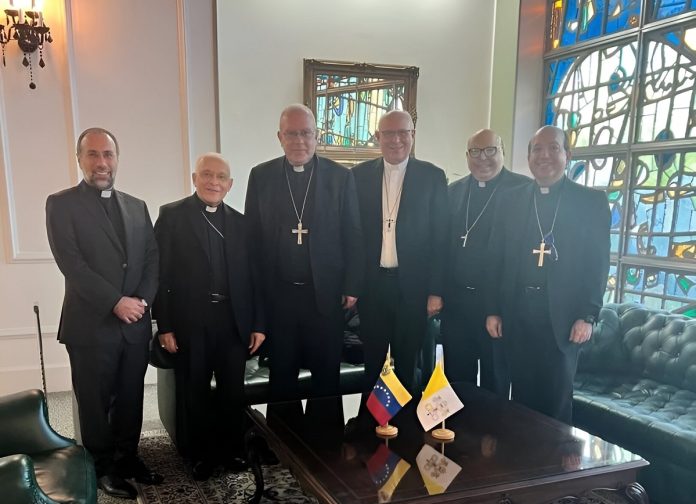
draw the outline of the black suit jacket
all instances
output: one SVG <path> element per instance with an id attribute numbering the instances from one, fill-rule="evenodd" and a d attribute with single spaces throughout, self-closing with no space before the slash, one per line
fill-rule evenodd
<path id="1" fill-rule="evenodd" d="M 155 227 L 155 235 L 160 249 L 160 286 L 153 310 L 160 333 L 173 331 L 178 339 L 184 339 L 197 334 L 204 328 L 202 316 L 209 301 L 212 270 L 207 246 L 206 224 L 195 194 L 181 200 L 162 206 Z M 243 215 L 223 203 L 220 208 L 225 212 L 224 223 L 225 251 L 230 301 L 239 335 L 246 347 L 249 343 L 251 332 L 265 332 L 265 323 L 263 309 L 250 255 L 247 222 Z"/>
<path id="2" fill-rule="evenodd" d="M 46 203 L 47 229 L 49 243 L 56 262 L 65 278 L 65 294 L 57 339 L 66 344 L 88 346 L 117 340 L 123 335 L 129 343 L 150 341 L 151 333 L 151 319 L 148 310 L 140 321 L 130 324 L 123 323 L 111 311 L 122 296 L 133 296 L 144 299 L 150 306 L 154 300 L 158 282 L 158 251 L 149 214 L 145 202 L 119 191 L 114 191 L 112 196 L 118 203 L 124 223 L 126 245 L 125 250 L 94 190 L 83 181 L 76 186 L 49 196 Z"/>
<path id="3" fill-rule="evenodd" d="M 355 184 L 351 171 L 333 161 L 315 156 L 314 212 L 305 226 L 309 231 L 309 246 L 312 275 L 318 309 L 325 315 L 333 314 L 340 306 L 342 294 L 358 297 L 362 290 L 364 270 L 364 251 Z M 254 167 L 250 174 L 245 205 L 245 214 L 249 220 L 255 257 L 259 260 L 264 280 L 264 293 L 267 300 L 272 299 L 276 278 L 279 233 L 289 233 L 290 229 L 281 229 L 278 201 L 289 197 L 284 170 L 284 157 L 279 157 Z"/>
<path id="4" fill-rule="evenodd" d="M 478 182 L 470 174 L 448 185 L 448 201 L 450 225 L 449 231 L 446 286 L 446 295 L 445 304 L 447 304 L 447 297 L 457 297 L 457 282 L 453 275 L 456 256 L 462 249 L 462 237 L 466 232 L 465 216 L 467 205 L 467 197 L 469 193 L 469 184 Z M 512 172 L 503 167 L 500 173 L 496 193 L 493 197 L 490 204 L 486 210 L 486 213 L 490 212 L 490 222 L 483 216 L 481 223 L 471 231 L 486 239 L 490 237 L 491 224 L 488 230 L 481 229 L 481 224 L 492 223 L 496 209 L 496 203 L 501 194 L 511 188 L 520 186 L 530 182 L 530 177 Z M 478 264 L 471 263 L 471 268 L 487 268 L 486 263 Z M 470 227 L 476 216 L 472 215 L 469 222 Z M 479 288 L 484 288 L 491 285 L 487 283 L 487 285 L 475 286 Z M 482 291 L 481 295 L 486 296 Z"/>
<path id="5" fill-rule="evenodd" d="M 608 277 L 610 242 L 610 213 L 607 198 L 604 192 L 585 187 L 569 180 L 565 180 L 554 232 L 554 243 L 558 251 L 559 261 L 549 261 L 547 285 L 551 322 L 558 347 L 563 351 L 578 348 L 569 339 L 572 326 L 575 321 L 590 315 L 598 318 Z M 501 315 L 503 320 L 503 335 L 505 335 L 505 321 L 511 319 L 521 294 L 517 280 L 520 272 L 521 258 L 529 255 L 532 251 L 526 249 L 523 234 L 527 228 L 527 220 L 533 206 L 533 193 L 538 185 L 532 181 L 514 192 L 503 193 L 498 201 L 495 225 L 490 241 L 491 263 L 491 278 L 494 286 L 498 286 L 488 298 L 487 311 L 488 315 Z"/>
<path id="6" fill-rule="evenodd" d="M 430 163 L 411 158 L 407 164 L 396 222 L 396 245 L 399 268 L 399 280 L 403 296 L 408 303 L 422 310 L 429 295 L 443 296 L 448 221 L 446 177 L 443 170 Z M 382 243 L 383 216 L 382 211 L 382 187 L 384 164 L 382 157 L 359 164 L 353 168 L 358 194 L 367 261 L 366 274 L 368 285 L 373 285 L 379 272 Z"/>

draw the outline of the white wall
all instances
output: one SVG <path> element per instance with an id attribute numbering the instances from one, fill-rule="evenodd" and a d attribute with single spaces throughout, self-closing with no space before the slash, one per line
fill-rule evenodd
<path id="1" fill-rule="evenodd" d="M 233 2 L 218 2 L 219 82 L 221 150 L 230 159 L 235 177 L 235 184 L 228 199 L 233 206 L 242 209 L 249 170 L 256 164 L 282 154 L 276 135 L 280 111 L 287 103 L 302 102 L 303 58 L 406 65 L 420 67 L 417 103 L 418 118 L 416 140 L 417 157 L 431 161 L 443 168 L 452 179 L 467 173 L 465 157 L 465 141 L 472 132 L 488 125 L 490 104 L 492 47 L 495 3 L 481 0 L 385 0 L 378 2 L 363 0 L 338 0 L 330 3 L 320 0 L 298 0 L 279 2 L 272 0 L 241 0 Z"/>
<path id="2" fill-rule="evenodd" d="M 74 157 L 75 138 L 85 128 L 98 125 L 114 131 L 122 148 L 116 187 L 146 200 L 154 220 L 160 205 L 190 193 L 190 153 L 216 149 L 217 140 L 214 87 L 214 14 L 211 1 L 195 0 L 195 10 L 184 16 L 193 0 L 121 0 L 53 0 L 45 2 L 45 18 L 55 41 L 45 48 L 46 69 L 34 69 L 37 90 L 28 89 L 28 76 L 21 64 L 21 53 L 13 42 L 6 47 L 7 68 L 0 68 L 0 174 L 4 174 L 0 188 L 0 237 L 4 245 L 0 262 L 0 394 L 41 386 L 37 339 L 32 305 L 37 300 L 41 309 L 49 391 L 70 389 L 69 369 L 66 351 L 55 339 L 63 292 L 62 276 L 52 260 L 45 233 L 44 204 L 48 194 L 77 183 L 78 169 Z"/>

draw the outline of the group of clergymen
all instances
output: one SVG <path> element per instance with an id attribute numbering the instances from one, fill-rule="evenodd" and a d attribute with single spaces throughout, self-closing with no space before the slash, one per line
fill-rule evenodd
<path id="1" fill-rule="evenodd" d="M 469 381 L 508 397 L 551 416 L 571 423 L 572 387 L 579 346 L 588 340 L 602 303 L 608 272 L 610 219 L 607 198 L 602 192 L 583 187 L 564 176 L 571 154 L 565 132 L 549 125 L 538 130 L 527 146 L 531 179 L 504 169 L 504 148 L 500 136 L 486 128 L 468 138 L 466 153 L 470 175 L 448 186 L 444 171 L 411 155 L 416 130 L 410 113 L 393 110 L 382 115 L 375 134 L 382 156 L 349 169 L 315 154 L 318 138 L 314 114 L 304 105 L 291 105 L 282 110 L 277 135 L 285 155 L 253 167 L 249 177 L 244 216 L 222 202 L 233 184 L 229 163 L 217 153 L 203 154 L 195 163 L 193 195 L 163 206 L 153 229 L 145 202 L 113 188 L 120 154 L 117 139 L 107 130 L 91 127 L 77 140 L 77 159 L 85 178 L 77 186 L 49 196 L 46 206 L 48 238 L 57 263 L 66 280 L 59 336 L 69 354 L 83 442 L 95 459 L 99 488 L 116 497 L 136 498 L 128 477 L 147 484 L 160 484 L 162 476 L 146 466 L 136 452 L 142 423 L 143 389 L 151 330 L 150 306 L 158 325 L 159 345 L 176 356 L 177 431 L 196 479 L 206 479 L 221 462 L 233 470 L 243 467 L 241 451 L 243 384 L 246 359 L 263 344 L 269 357 L 271 397 L 274 401 L 296 396 L 299 367 L 311 370 L 313 395 L 338 394 L 345 309 L 358 308 L 365 365 L 364 398 L 377 380 L 389 346 L 397 375 L 413 395 L 421 391 L 416 369 L 429 318 L 440 313 L 446 375 L 450 381 Z M 219 402 L 213 401 L 210 386 L 214 374 Z"/>

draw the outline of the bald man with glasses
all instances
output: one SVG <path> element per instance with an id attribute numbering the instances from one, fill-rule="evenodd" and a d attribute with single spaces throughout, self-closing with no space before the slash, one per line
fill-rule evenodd
<path id="1" fill-rule="evenodd" d="M 489 337 L 486 330 L 485 293 L 491 282 L 486 275 L 486 266 L 488 258 L 488 245 L 496 201 L 500 193 L 510 187 L 518 186 L 530 181 L 528 177 L 511 172 L 504 167 L 504 149 L 501 137 L 491 129 L 483 129 L 473 134 L 468 140 L 466 154 L 470 175 L 450 184 L 448 191 L 448 200 L 451 225 L 448 244 L 448 263 L 441 331 L 443 337 L 445 370 L 450 381 L 465 381 L 476 384 L 480 374 L 480 386 L 507 397 L 509 393 L 509 378 L 506 364 L 500 342 Z"/>

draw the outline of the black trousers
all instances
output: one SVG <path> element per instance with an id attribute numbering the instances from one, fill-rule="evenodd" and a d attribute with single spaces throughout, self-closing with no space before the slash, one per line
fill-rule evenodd
<path id="1" fill-rule="evenodd" d="M 243 446 L 244 424 L 244 374 L 248 349 L 239 336 L 229 303 L 207 303 L 205 313 L 201 314 L 204 325 L 201 332 L 178 335 L 179 353 L 176 370 L 177 396 L 177 443 L 181 452 L 194 460 L 221 461 L 225 455 L 234 456 L 241 454 Z M 211 391 L 211 379 L 215 377 L 215 391 Z"/>
<path id="2" fill-rule="evenodd" d="M 443 342 L 445 371 L 447 377 L 450 382 L 464 381 L 475 384 L 480 372 L 480 386 L 507 398 L 510 390 L 510 379 L 502 341 L 490 337 L 485 327 L 485 312 L 483 296 L 480 290 L 464 289 L 455 297 L 450 296 L 445 301 L 445 306 L 441 319 L 441 334 Z"/>
<path id="3" fill-rule="evenodd" d="M 416 378 L 416 369 L 418 357 L 426 335 L 427 319 L 426 299 L 423 299 L 422 306 L 412 306 L 405 301 L 401 293 L 397 270 L 380 270 L 380 273 L 370 291 L 369 295 L 359 300 L 360 328 L 360 335 L 363 345 L 365 364 L 364 396 L 369 395 L 382 369 L 389 345 L 391 345 L 391 356 L 394 361 L 395 372 L 401 382 L 415 398 L 420 396 L 421 384 Z"/>
<path id="4" fill-rule="evenodd" d="M 269 342 L 271 347 L 269 385 L 272 399 L 276 401 L 297 398 L 298 394 L 298 379 L 300 367 L 310 369 L 312 377 L 312 397 L 335 395 L 339 393 L 339 383 L 340 365 L 343 337 L 343 316 L 340 304 L 340 299 L 336 299 L 336 309 L 334 313 L 327 315 L 320 313 L 316 305 L 315 290 L 311 284 L 297 285 L 279 280 L 275 288 Z"/>
<path id="5" fill-rule="evenodd" d="M 550 318 L 548 296 L 544 290 L 526 289 L 522 288 L 519 303 L 511 320 L 503 320 L 503 340 L 506 344 L 507 356 L 512 378 L 512 399 L 540 412 L 569 424 L 572 424 L 572 409 L 573 381 L 577 367 L 579 345 L 575 345 L 565 352 L 560 349 L 553 332 Z M 570 334 L 561 337 L 569 338 Z"/>
<path id="6" fill-rule="evenodd" d="M 136 456 L 142 427 L 144 379 L 149 357 L 148 341 L 130 344 L 122 337 L 113 343 L 90 346 L 67 345 L 71 368 L 72 384 L 78 405 L 80 428 L 83 443 L 94 459 L 97 476 L 113 473 L 119 461 Z"/>

